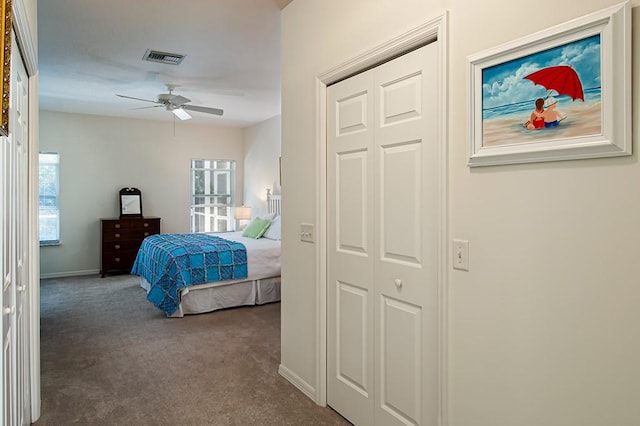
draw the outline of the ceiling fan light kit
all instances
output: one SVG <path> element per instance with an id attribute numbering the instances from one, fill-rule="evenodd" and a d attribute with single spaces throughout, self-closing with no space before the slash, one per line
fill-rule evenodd
<path id="1" fill-rule="evenodd" d="M 192 118 L 184 109 L 180 108 L 174 108 L 170 111 L 173 112 L 175 116 L 182 120 L 187 120 Z"/>

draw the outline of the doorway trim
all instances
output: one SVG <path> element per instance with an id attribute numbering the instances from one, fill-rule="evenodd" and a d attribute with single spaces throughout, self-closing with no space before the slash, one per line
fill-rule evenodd
<path id="1" fill-rule="evenodd" d="M 327 131 L 327 86 L 375 66 L 430 42 L 438 40 L 440 67 L 438 73 L 438 94 L 437 98 L 440 114 L 436 121 L 439 146 L 438 195 L 439 210 L 438 259 L 438 324 L 439 359 L 438 363 L 439 399 L 439 425 L 448 425 L 448 265 L 449 261 L 448 192 L 448 14 L 446 10 L 443 14 L 380 45 L 332 68 L 316 77 L 316 180 L 317 231 L 316 258 L 316 301 L 316 345 L 317 349 L 315 402 L 325 407 L 327 403 L 327 212 Z"/>

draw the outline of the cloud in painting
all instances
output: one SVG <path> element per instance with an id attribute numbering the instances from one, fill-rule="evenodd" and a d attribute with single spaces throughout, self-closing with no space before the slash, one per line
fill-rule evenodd
<path id="1" fill-rule="evenodd" d="M 483 109 L 487 109 L 529 101 L 546 96 L 546 89 L 524 78 L 527 75 L 544 68 L 557 65 L 570 65 L 578 73 L 584 89 L 600 87 L 601 82 L 600 53 L 600 36 L 596 35 L 585 39 L 570 43 L 498 65 L 484 69 L 482 91 Z"/>

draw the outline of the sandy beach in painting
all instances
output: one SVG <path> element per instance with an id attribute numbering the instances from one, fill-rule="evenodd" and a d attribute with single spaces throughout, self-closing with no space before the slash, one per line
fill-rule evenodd
<path id="1" fill-rule="evenodd" d="M 528 130 L 522 124 L 529 119 L 530 113 L 525 114 L 521 113 L 501 116 L 497 118 L 483 120 L 483 141 L 482 146 L 486 147 L 525 143 L 555 139 L 560 139 L 596 135 L 601 134 L 601 101 L 587 102 L 577 101 L 572 103 L 560 105 L 556 109 L 567 117 L 560 122 L 558 127 Z"/>

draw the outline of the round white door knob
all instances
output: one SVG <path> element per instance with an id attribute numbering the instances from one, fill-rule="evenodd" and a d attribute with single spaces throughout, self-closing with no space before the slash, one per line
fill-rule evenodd
<path id="1" fill-rule="evenodd" d="M 394 281 L 395 285 L 397 288 L 401 288 L 403 283 L 402 284 L 402 280 L 398 279 L 395 279 Z"/>

